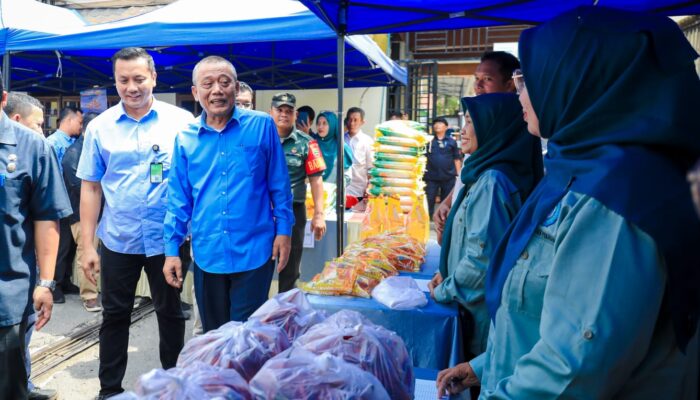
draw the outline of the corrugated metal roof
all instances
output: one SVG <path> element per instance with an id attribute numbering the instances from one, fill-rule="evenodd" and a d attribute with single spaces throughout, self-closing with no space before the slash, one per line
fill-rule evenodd
<path id="1" fill-rule="evenodd" d="M 88 22 L 92 24 L 106 23 L 120 20 L 136 16 L 156 10 L 161 7 L 176 1 L 174 0 L 56 0 L 55 5 L 76 10 Z"/>
<path id="2" fill-rule="evenodd" d="M 54 0 L 55 5 L 74 9 L 87 8 L 125 8 L 135 6 L 153 6 L 169 4 L 176 0 Z"/>
<path id="3" fill-rule="evenodd" d="M 155 10 L 163 6 L 131 6 L 133 7 L 117 8 L 97 8 L 75 9 L 85 20 L 91 24 L 97 24 L 111 22 L 133 17 Z"/>

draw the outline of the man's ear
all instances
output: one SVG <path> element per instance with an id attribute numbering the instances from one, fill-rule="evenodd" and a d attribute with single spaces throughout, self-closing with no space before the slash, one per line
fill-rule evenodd
<path id="1" fill-rule="evenodd" d="M 506 87 L 508 92 L 511 92 L 515 93 L 516 91 L 515 84 L 513 79 L 509 79 L 506 83 Z"/>
<path id="2" fill-rule="evenodd" d="M 197 91 L 197 90 L 196 86 L 192 85 L 191 88 L 192 94 L 195 101 L 199 102 Z"/>

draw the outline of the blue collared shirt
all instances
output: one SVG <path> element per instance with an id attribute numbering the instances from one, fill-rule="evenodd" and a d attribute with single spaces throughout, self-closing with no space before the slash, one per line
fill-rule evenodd
<path id="1" fill-rule="evenodd" d="M 167 186 L 175 135 L 194 119 L 192 114 L 179 108 L 154 99 L 151 110 L 138 121 L 127 115 L 121 102 L 107 110 L 89 124 L 86 131 L 83 148 L 76 176 L 83 180 L 101 183 L 105 204 L 97 235 L 111 251 L 128 254 L 144 254 L 148 257 L 163 254 L 163 223 L 167 201 Z M 150 172 L 152 163 L 163 163 L 163 178 L 161 183 L 151 183 Z"/>
<path id="2" fill-rule="evenodd" d="M 256 269 L 271 258 L 274 236 L 291 234 L 294 218 L 292 210 L 292 195 L 285 157 L 274 122 L 268 114 L 235 108 L 232 117 L 220 132 L 207 126 L 205 112 L 176 138 L 171 175 L 168 188 L 168 210 L 165 220 L 164 236 L 166 244 L 166 256 L 177 256 L 179 247 L 187 233 L 187 224 L 191 221 L 193 256 L 200 268 L 211 273 L 233 273 Z"/>
<path id="3" fill-rule="evenodd" d="M 66 190 L 61 178 L 56 157 L 50 146 L 44 138 L 10 119 L 0 110 L 0 326 L 10 326 L 20 323 L 32 310 L 31 300 L 36 278 L 36 261 L 33 222 L 56 220 L 66 217 L 72 213 Z"/>
<path id="4" fill-rule="evenodd" d="M 72 137 L 67 134 L 59 129 L 58 128 L 55 132 L 47 137 L 47 140 L 51 145 L 56 153 L 57 158 L 60 172 L 62 172 L 62 160 L 68 147 L 69 147 L 76 141 L 77 137 Z"/>

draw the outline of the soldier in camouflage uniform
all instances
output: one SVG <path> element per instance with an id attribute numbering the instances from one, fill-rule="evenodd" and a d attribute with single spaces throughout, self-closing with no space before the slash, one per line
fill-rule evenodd
<path id="1" fill-rule="evenodd" d="M 316 240 L 320 240 L 325 233 L 326 229 L 323 206 L 323 187 L 322 174 L 326 167 L 321 151 L 316 140 L 296 128 L 296 120 L 297 116 L 295 96 L 289 93 L 278 93 L 272 99 L 270 114 L 275 122 L 282 144 L 285 153 L 293 197 L 293 207 L 295 222 L 292 232 L 292 245 L 287 266 L 279 274 L 279 293 L 293 289 L 300 274 L 300 265 L 303 249 L 304 230 L 307 222 L 305 202 L 306 196 L 306 181 L 308 177 L 314 203 L 314 215 L 311 222 L 311 230 L 314 234 Z"/>

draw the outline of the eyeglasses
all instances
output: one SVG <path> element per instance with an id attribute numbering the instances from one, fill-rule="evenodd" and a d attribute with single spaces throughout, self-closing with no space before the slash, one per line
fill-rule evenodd
<path id="1" fill-rule="evenodd" d="M 244 102 L 246 103 L 236 101 L 236 106 L 245 109 L 250 110 L 253 108 L 253 104 L 249 102 Z"/>
<path id="2" fill-rule="evenodd" d="M 526 86 L 524 76 L 521 70 L 520 69 L 516 69 L 513 73 L 512 78 L 514 82 L 516 90 L 517 93 L 520 94 L 524 91 L 526 90 Z"/>

